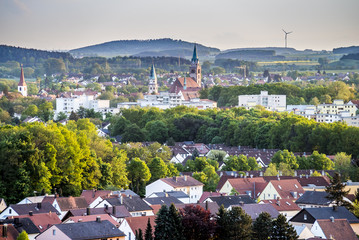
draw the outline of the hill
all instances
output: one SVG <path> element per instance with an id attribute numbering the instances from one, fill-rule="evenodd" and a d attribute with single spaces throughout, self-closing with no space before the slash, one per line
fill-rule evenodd
<path id="1" fill-rule="evenodd" d="M 292 48 L 274 47 L 260 47 L 256 48 L 245 48 L 229 49 L 222 52 L 224 53 L 238 51 L 275 51 L 276 56 L 277 55 L 294 54 L 298 52 L 296 49 Z"/>
<path id="2" fill-rule="evenodd" d="M 52 58 L 56 58 L 69 59 L 73 57 L 68 53 L 64 52 L 54 52 L 42 50 L 32 49 L 23 48 L 4 45 L 0 45 L 0 62 L 15 61 L 25 64 L 33 64 L 36 62 L 41 62 L 41 60 Z"/>
<path id="3" fill-rule="evenodd" d="M 175 40 L 168 38 L 163 39 L 145 40 L 125 40 L 113 41 L 81 48 L 70 50 L 70 53 L 75 56 L 101 56 L 105 57 L 124 56 L 173 56 L 173 57 L 184 56 L 190 58 L 193 50 L 194 43 L 192 43 L 180 40 Z M 199 56 L 207 56 L 213 54 L 219 53 L 220 49 L 208 47 L 197 43 L 197 48 Z"/>
<path id="4" fill-rule="evenodd" d="M 349 47 L 346 47 L 334 48 L 333 51 L 334 54 L 348 54 L 359 53 L 359 46 L 353 46 Z"/>
<path id="5" fill-rule="evenodd" d="M 216 60 L 219 59 L 235 59 L 249 61 L 258 61 L 265 60 L 269 61 L 278 60 L 283 60 L 286 58 L 283 56 L 276 56 L 276 52 L 273 50 L 254 50 L 250 49 L 252 50 L 241 50 L 225 52 L 221 53 L 216 56 Z"/>

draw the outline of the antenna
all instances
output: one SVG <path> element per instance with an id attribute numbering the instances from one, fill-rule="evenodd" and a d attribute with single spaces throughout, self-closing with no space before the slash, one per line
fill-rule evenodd
<path id="1" fill-rule="evenodd" d="M 287 48 L 287 35 L 292 33 L 294 31 L 288 32 L 287 32 L 283 29 L 282 29 L 285 34 L 285 48 Z"/>

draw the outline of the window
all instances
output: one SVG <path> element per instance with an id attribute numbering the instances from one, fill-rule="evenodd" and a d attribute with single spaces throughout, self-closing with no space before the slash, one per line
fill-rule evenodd
<path id="1" fill-rule="evenodd" d="M 56 229 L 53 229 L 53 235 L 56 235 Z"/>
<path id="2" fill-rule="evenodd" d="M 9 212 L 10 215 L 12 213 L 12 209 L 10 207 Z"/>
<path id="3" fill-rule="evenodd" d="M 308 215 L 304 214 L 304 220 L 307 220 L 307 216 Z"/>

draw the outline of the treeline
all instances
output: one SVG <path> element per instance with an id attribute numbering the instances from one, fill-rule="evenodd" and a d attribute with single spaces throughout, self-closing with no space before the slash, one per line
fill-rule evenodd
<path id="1" fill-rule="evenodd" d="M 250 146 L 265 149 L 287 149 L 294 152 L 311 152 L 315 150 L 321 153 L 330 154 L 335 154 L 339 152 L 344 152 L 351 155 L 355 158 L 359 158 L 359 128 L 355 127 L 350 127 L 345 124 L 338 122 L 329 124 L 325 123 L 319 123 L 294 114 L 272 112 L 268 111 L 255 109 L 247 110 L 240 108 L 234 108 L 222 110 L 216 109 L 199 110 L 182 106 L 164 110 L 154 108 L 141 108 L 123 109 L 120 116 L 116 116 L 112 117 L 110 131 L 113 136 L 121 135 L 123 142 L 140 142 L 145 140 L 171 144 L 171 142 L 193 141 L 207 143 L 223 143 L 234 146 Z"/>
<path id="2" fill-rule="evenodd" d="M 337 81 L 323 85 L 314 85 L 310 84 L 300 87 L 293 84 L 283 83 L 275 83 L 259 85 L 239 86 L 224 87 L 220 86 L 215 86 L 211 88 L 202 90 L 201 93 L 201 98 L 207 98 L 217 102 L 218 107 L 223 107 L 238 106 L 238 95 L 249 95 L 260 94 L 260 91 L 268 91 L 268 94 L 273 94 L 286 95 L 287 101 L 286 99 L 287 105 L 306 104 L 331 103 L 335 99 L 342 99 L 347 102 L 352 99 L 354 99 L 356 91 L 350 86 L 341 81 Z"/>
<path id="3" fill-rule="evenodd" d="M 152 234 L 152 227 L 149 221 L 144 234 L 140 228 L 136 233 L 136 239 L 141 240 L 165 239 L 182 240 L 234 239 L 254 240 L 277 239 L 288 239 L 295 240 L 299 238 L 293 226 L 288 223 L 285 216 L 281 214 L 274 219 L 269 213 L 265 212 L 261 213 L 257 218 L 252 220 L 251 216 L 245 213 L 243 209 L 237 206 L 227 210 L 222 205 L 219 210 L 216 216 L 212 214 L 209 210 L 203 208 L 198 205 L 189 205 L 178 211 L 173 203 L 169 208 L 164 204 L 159 211 L 155 220 L 155 224 L 154 237 Z"/>
<path id="4" fill-rule="evenodd" d="M 118 189 L 130 187 L 142 196 L 147 181 L 154 181 L 161 177 L 174 176 L 178 175 L 178 171 L 168 160 L 171 154 L 168 148 L 157 143 L 145 147 L 136 145 L 132 147 L 127 146 L 113 147 L 111 142 L 98 136 L 96 127 L 87 119 L 81 119 L 76 122 L 71 120 L 65 125 L 48 122 L 46 126 L 40 123 L 24 124 L 17 127 L 6 125 L 0 127 L 0 197 L 5 198 L 8 203 L 15 203 L 27 196 L 32 196 L 37 194 L 54 193 L 56 188 L 58 194 L 66 196 L 78 196 L 83 189 Z"/>

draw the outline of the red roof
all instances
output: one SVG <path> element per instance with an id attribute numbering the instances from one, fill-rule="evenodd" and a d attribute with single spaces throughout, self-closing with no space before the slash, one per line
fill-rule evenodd
<path id="1" fill-rule="evenodd" d="M 301 209 L 297 204 L 290 200 L 286 199 L 279 199 L 275 200 L 263 200 L 260 202 L 271 204 L 274 208 L 280 212 L 283 211 L 300 211 Z"/>
<path id="2" fill-rule="evenodd" d="M 186 83 L 185 85 L 184 83 L 184 78 L 177 78 L 175 82 L 172 85 L 169 92 L 172 93 L 177 93 L 180 91 L 198 91 L 201 89 L 197 82 L 192 78 L 190 77 L 186 77 Z M 185 86 L 186 85 L 186 89 L 184 89 Z"/>
<path id="3" fill-rule="evenodd" d="M 18 86 L 27 86 L 26 82 L 25 81 L 23 69 L 23 67 L 21 67 L 21 71 L 20 80 L 18 84 Z"/>
<path id="4" fill-rule="evenodd" d="M 200 197 L 199 202 L 201 203 L 206 199 L 211 196 L 217 196 L 226 195 L 218 192 L 203 192 L 202 196 Z"/>
<path id="5" fill-rule="evenodd" d="M 131 217 L 125 218 L 126 220 L 133 232 L 134 234 L 138 229 L 142 229 L 142 232 L 145 233 L 147 227 L 148 219 L 150 219 L 150 221 L 152 228 L 153 233 L 154 233 L 155 227 L 155 220 L 156 216 L 143 216 L 139 217 Z"/>
<path id="6" fill-rule="evenodd" d="M 264 177 L 257 177 L 253 178 L 240 178 L 228 179 L 228 181 L 235 190 L 240 194 L 247 194 L 247 190 L 248 191 L 254 192 L 252 191 L 255 190 L 255 196 L 253 197 L 257 197 L 264 189 L 267 185 L 268 183 L 262 178 Z"/>
<path id="7" fill-rule="evenodd" d="M 159 179 L 171 186 L 175 188 L 182 187 L 199 186 L 203 186 L 204 184 L 190 176 L 181 176 L 181 177 L 163 178 Z"/>
<path id="8" fill-rule="evenodd" d="M 324 234 L 327 239 L 344 240 L 356 240 L 359 238 L 357 238 L 355 233 L 349 223 L 347 219 L 334 219 L 334 221 L 333 221 L 329 219 L 324 219 L 320 220 L 317 220 L 318 223 Z"/>
<path id="9" fill-rule="evenodd" d="M 274 180 L 270 181 L 280 196 L 282 198 L 287 199 L 291 199 L 293 200 L 299 198 L 300 196 L 300 194 L 304 194 L 305 191 L 296 179 L 287 179 L 283 180 Z M 293 195 L 295 191 L 297 195 L 297 197 L 295 198 Z"/>
<path id="10" fill-rule="evenodd" d="M 100 196 L 103 197 L 103 196 L 107 196 L 111 195 L 111 191 L 109 190 L 83 190 L 80 196 L 85 198 L 87 203 L 90 204 Z"/>
<path id="11" fill-rule="evenodd" d="M 25 215 L 17 216 L 17 218 L 29 218 L 39 230 L 41 232 L 45 231 L 46 230 L 53 225 L 62 223 L 61 222 L 61 221 L 56 213 L 52 212 L 48 212 L 50 213 L 35 214 L 31 216 L 29 215 Z"/>
<path id="12" fill-rule="evenodd" d="M 7 237 L 4 237 L 4 229 L 3 225 L 0 225 L 0 240 L 16 240 L 19 234 L 19 233 L 15 228 L 13 225 L 9 224 L 7 226 Z"/>

